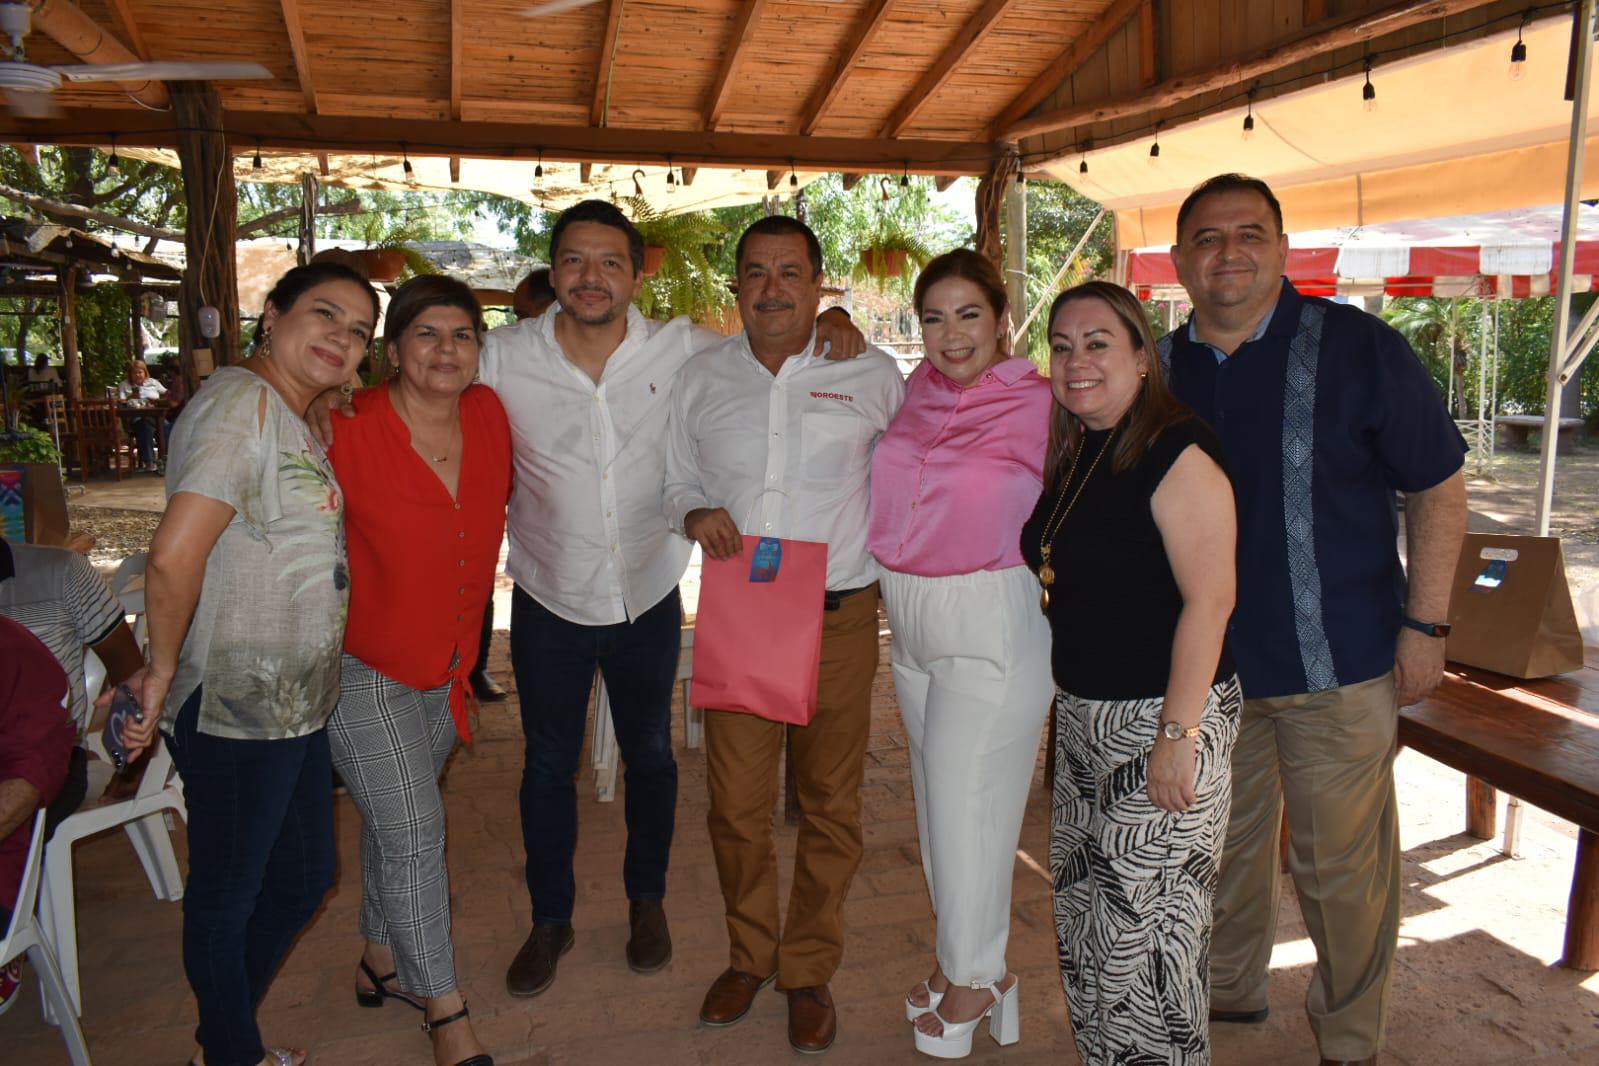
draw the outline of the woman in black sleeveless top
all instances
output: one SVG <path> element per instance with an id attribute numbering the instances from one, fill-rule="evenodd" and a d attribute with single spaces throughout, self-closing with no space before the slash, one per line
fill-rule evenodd
<path id="1" fill-rule="evenodd" d="M 1217 439 L 1164 385 L 1152 333 L 1135 296 L 1119 286 L 1093 281 L 1061 294 L 1050 313 L 1051 382 L 1056 400 L 1043 494 L 1022 533 L 1022 551 L 1041 584 L 1041 604 L 1051 623 L 1057 740 L 1050 849 L 1060 961 L 1077 1048 L 1087 1066 L 1118 1061 L 1208 1064 L 1208 955 L 1212 902 L 1230 802 L 1230 757 L 1242 698 L 1224 635 L 1234 596 L 1235 511 Z"/>

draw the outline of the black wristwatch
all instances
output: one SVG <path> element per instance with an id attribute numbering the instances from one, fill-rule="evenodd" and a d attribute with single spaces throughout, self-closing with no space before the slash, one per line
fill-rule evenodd
<path id="1" fill-rule="evenodd" d="M 1445 638 L 1450 634 L 1452 626 L 1447 623 L 1432 623 L 1420 621 L 1407 615 L 1403 617 L 1402 622 L 1404 626 L 1434 638 Z"/>

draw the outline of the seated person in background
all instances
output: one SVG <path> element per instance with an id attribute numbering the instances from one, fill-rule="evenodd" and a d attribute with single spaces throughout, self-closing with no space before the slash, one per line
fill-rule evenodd
<path id="1" fill-rule="evenodd" d="M 16 543 L 0 538 L 0 616 L 21 624 L 41 640 L 67 674 L 70 688 L 67 706 L 75 737 L 89 732 L 93 711 L 84 682 L 84 648 L 91 647 L 106 666 L 108 682 L 115 687 L 141 667 L 143 659 L 120 604 L 85 556 L 66 548 Z M 80 747 L 73 755 L 69 781 L 51 812 L 52 825 L 73 812 L 82 800 L 86 786 L 86 755 Z M 135 775 L 117 775 L 106 788 L 108 797 L 137 782 Z"/>
<path id="2" fill-rule="evenodd" d="M 8 931 L 31 841 L 31 824 L 37 810 L 54 799 L 63 786 L 75 733 L 66 709 L 69 694 L 67 676 L 45 646 L 22 625 L 0 617 L 0 933 Z M 0 970 L 0 1015 L 13 1003 L 20 981 L 20 958 Z"/>
<path id="3" fill-rule="evenodd" d="M 133 360 L 130 364 L 129 377 L 118 385 L 118 400 L 143 405 L 161 399 L 167 393 L 164 385 L 150 375 L 148 365 L 142 360 Z M 136 439 L 141 469 L 154 472 L 157 468 L 154 455 L 158 414 L 125 414 L 123 418 L 124 428 Z"/>

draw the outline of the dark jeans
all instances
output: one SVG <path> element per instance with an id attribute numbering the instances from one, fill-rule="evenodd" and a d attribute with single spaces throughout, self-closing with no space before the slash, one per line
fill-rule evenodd
<path id="1" fill-rule="evenodd" d="M 146 465 L 153 463 L 157 430 L 156 416 L 150 415 L 124 416 L 124 428 L 135 438 L 138 457 L 141 464 Z"/>
<path id="2" fill-rule="evenodd" d="M 575 899 L 573 863 L 577 840 L 576 787 L 594 672 L 597 665 L 606 683 L 620 753 L 625 767 L 625 818 L 629 834 L 622 868 L 627 897 L 635 901 L 664 899 L 675 812 L 677 769 L 671 745 L 671 701 L 680 645 L 681 607 L 677 589 L 632 622 L 587 627 L 559 618 L 517 587 L 512 600 L 511 645 L 526 746 L 520 801 L 528 886 L 535 923 L 567 924 L 571 921 Z"/>
<path id="3" fill-rule="evenodd" d="M 203 735 L 197 731 L 199 690 L 186 701 L 173 723 L 172 755 L 185 787 L 189 870 L 184 899 L 183 955 L 186 973 L 198 1006 L 199 1024 L 196 1035 L 208 1066 L 255 1066 L 265 1054 L 255 1019 L 255 1010 L 292 942 L 312 918 L 335 881 L 336 861 L 330 788 L 331 761 L 325 729 L 304 737 L 278 740 L 244 740 Z"/>

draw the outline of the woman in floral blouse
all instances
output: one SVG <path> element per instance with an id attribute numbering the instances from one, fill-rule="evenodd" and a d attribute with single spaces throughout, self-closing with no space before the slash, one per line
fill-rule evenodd
<path id="1" fill-rule="evenodd" d="M 331 764 L 325 724 L 336 703 L 349 584 L 342 527 L 343 499 L 327 458 L 302 419 L 311 398 L 344 382 L 370 346 L 379 309 L 375 293 L 359 276 L 337 264 L 312 264 L 285 273 L 267 298 L 253 353 L 241 366 L 220 368 L 198 391 L 175 428 L 166 482 L 169 504 L 151 545 L 146 580 L 151 662 L 134 680 L 146 717 L 130 736 L 135 747 L 148 743 L 159 719 L 185 784 L 190 868 L 184 901 L 183 962 L 199 1008 L 198 1041 L 204 1066 L 299 1066 L 305 1052 L 263 1047 L 254 1010 L 289 945 L 315 913 L 334 880 L 336 863 L 330 790 Z"/>

